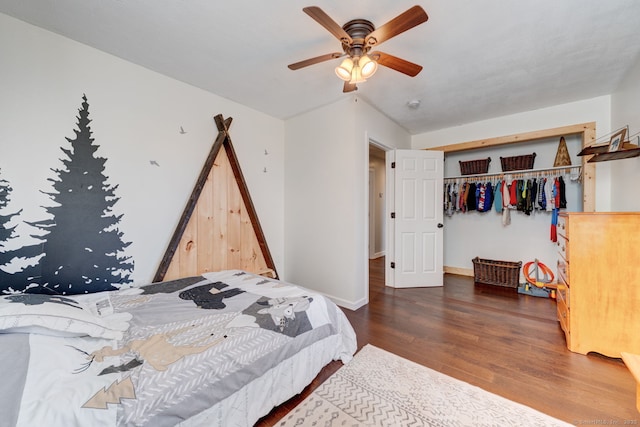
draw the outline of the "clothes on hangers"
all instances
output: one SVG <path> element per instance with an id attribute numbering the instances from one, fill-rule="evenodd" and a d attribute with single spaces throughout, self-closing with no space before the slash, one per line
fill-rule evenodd
<path id="1" fill-rule="evenodd" d="M 547 198 L 546 199 L 545 187 L 547 180 L 547 178 L 541 178 L 538 184 L 538 209 L 541 210 L 546 210 Z"/>
<path id="2" fill-rule="evenodd" d="M 561 174 L 558 178 L 559 186 L 559 191 L 560 203 L 559 208 L 565 208 L 567 207 L 566 194 L 566 188 L 564 180 Z"/>
<path id="3" fill-rule="evenodd" d="M 510 198 L 511 192 L 509 186 L 506 181 L 502 181 L 502 201 L 503 203 L 502 218 L 501 218 L 503 226 L 508 226 L 511 222 L 511 212 Z"/>
<path id="4" fill-rule="evenodd" d="M 512 172 L 516 179 L 511 179 L 511 174 L 502 176 L 498 179 L 483 181 L 478 177 L 458 178 L 454 181 L 445 182 L 443 208 L 446 216 L 452 216 L 456 213 L 465 213 L 471 211 L 482 213 L 492 211 L 494 205 L 496 213 L 501 214 L 502 225 L 509 225 L 511 221 L 511 210 L 516 210 L 526 215 L 530 215 L 538 211 L 547 211 L 551 213 L 552 227 L 550 232 L 552 241 L 557 241 L 557 219 L 560 209 L 567 209 L 565 180 L 561 175 L 551 174 L 546 175 L 537 171 L 533 173 L 521 172 Z"/>
<path id="5" fill-rule="evenodd" d="M 499 180 L 496 184 L 494 190 L 494 206 L 497 213 L 502 213 L 503 208 L 502 195 L 502 186 L 504 182 L 505 181 Z"/>
<path id="6" fill-rule="evenodd" d="M 477 186 L 475 183 L 471 182 L 468 186 L 468 192 L 466 200 L 466 205 L 467 211 L 471 211 L 476 210 L 476 198 Z"/>

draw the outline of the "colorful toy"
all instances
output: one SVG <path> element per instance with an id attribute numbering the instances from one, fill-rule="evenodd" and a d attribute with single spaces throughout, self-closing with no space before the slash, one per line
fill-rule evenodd
<path id="1" fill-rule="evenodd" d="M 523 273 L 527 283 L 523 284 L 518 287 L 518 293 L 539 297 L 550 298 L 555 299 L 556 295 L 557 283 L 552 283 L 555 277 L 551 269 L 537 259 L 533 260 L 535 261 L 525 263 L 523 267 Z M 532 265 L 535 277 L 531 277 L 531 269 Z M 539 276 L 541 270 L 544 277 L 541 280 Z"/>

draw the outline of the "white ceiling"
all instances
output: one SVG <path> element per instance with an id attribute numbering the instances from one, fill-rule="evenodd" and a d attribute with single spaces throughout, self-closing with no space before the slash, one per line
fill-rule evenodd
<path id="1" fill-rule="evenodd" d="M 418 2 L 430 16 L 428 21 L 380 45 L 377 49 L 424 66 L 423 72 L 413 78 L 383 67 L 366 83 L 359 85 L 358 95 L 413 134 L 607 94 L 613 92 L 626 72 L 640 57 L 640 0 L 429 0 Z M 340 25 L 354 18 L 365 18 L 380 26 L 415 4 L 417 0 L 310 0 L 306 2 L 286 0 L 0 0 L 0 12 L 41 27 L 276 117 L 285 119 L 336 101 L 348 95 L 342 93 L 342 83 L 332 71 L 340 60 L 333 60 L 292 72 L 287 67 L 289 63 L 341 50 L 339 41 L 302 11 L 303 6 L 318 5 Z M 420 108 L 414 110 L 406 106 L 410 100 L 421 100 Z"/>

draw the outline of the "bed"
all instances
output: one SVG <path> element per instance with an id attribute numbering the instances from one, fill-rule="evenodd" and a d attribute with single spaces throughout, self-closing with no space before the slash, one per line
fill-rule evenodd
<path id="1" fill-rule="evenodd" d="M 131 288 L 85 295 L 59 296 L 32 294 L 3 295 L 0 300 L 0 425 L 5 426 L 205 426 L 251 426 L 272 409 L 303 390 L 327 363 L 334 360 L 350 361 L 357 348 L 355 333 L 343 312 L 327 298 L 298 286 L 238 270 L 229 270 Z"/>

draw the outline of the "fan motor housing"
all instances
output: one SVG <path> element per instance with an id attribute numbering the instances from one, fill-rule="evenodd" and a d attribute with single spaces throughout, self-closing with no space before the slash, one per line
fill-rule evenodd
<path id="1" fill-rule="evenodd" d="M 373 32 L 376 29 L 373 23 L 364 19 L 355 19 L 348 22 L 342 27 L 353 40 L 351 44 L 345 43 L 342 44 L 344 51 L 348 54 L 366 53 L 369 50 L 370 46 L 365 46 L 365 40 L 366 36 Z"/>

